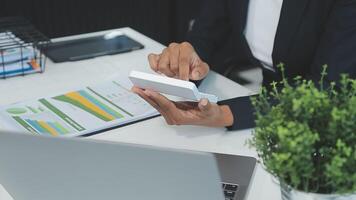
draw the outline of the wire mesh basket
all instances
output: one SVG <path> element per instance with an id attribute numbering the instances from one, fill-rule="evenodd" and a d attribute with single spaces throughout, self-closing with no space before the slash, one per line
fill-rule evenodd
<path id="1" fill-rule="evenodd" d="M 22 75 L 23 76 L 28 74 L 37 73 L 41 73 L 45 71 L 46 57 L 43 52 L 50 42 L 48 38 L 27 21 L 21 18 L 13 17 L 9 18 L 4 18 L 0 19 L 0 78 L 4 79 L 10 77 Z"/>

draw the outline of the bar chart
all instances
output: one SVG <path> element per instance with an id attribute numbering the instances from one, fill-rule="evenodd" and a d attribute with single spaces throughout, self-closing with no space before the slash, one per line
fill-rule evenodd
<path id="1" fill-rule="evenodd" d="M 84 90 L 80 90 L 80 91 L 71 92 L 66 94 L 54 97 L 53 98 L 53 99 L 64 102 L 68 103 L 83 110 L 104 121 L 108 122 L 117 119 L 123 118 L 124 116 L 113 109 L 111 108 L 100 100 L 95 97 Z"/>
<path id="2" fill-rule="evenodd" d="M 74 130 L 55 115 L 54 115 L 49 111 L 42 108 L 42 111 L 29 106 L 21 108 L 22 107 L 15 107 L 7 110 L 12 114 L 12 118 L 20 125 L 27 130 L 33 134 L 47 135 L 52 136 L 62 136 L 70 133 Z"/>

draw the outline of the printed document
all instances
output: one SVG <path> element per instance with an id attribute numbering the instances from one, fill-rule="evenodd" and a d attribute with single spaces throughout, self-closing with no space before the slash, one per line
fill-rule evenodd
<path id="1" fill-rule="evenodd" d="M 35 100 L 22 102 L 0 107 L 0 119 L 1 129 L 18 132 L 26 132 L 30 134 L 37 135 L 57 136 L 70 137 L 84 135 L 133 122 L 158 115 L 158 112 L 145 101 L 137 95 L 130 91 L 132 85 L 126 76 L 106 81 L 96 85 L 85 87 L 62 94 L 49 97 L 39 98 Z"/>

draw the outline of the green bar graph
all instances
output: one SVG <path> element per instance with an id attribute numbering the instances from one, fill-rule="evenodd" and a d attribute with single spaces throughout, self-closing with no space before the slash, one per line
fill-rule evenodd
<path id="1" fill-rule="evenodd" d="M 38 132 L 29 125 L 28 124 L 28 123 L 23 120 L 19 117 L 15 116 L 11 117 L 16 121 L 22 126 L 29 131 L 34 134 L 38 134 Z"/>
<path id="2" fill-rule="evenodd" d="M 68 116 L 54 106 L 45 99 L 40 99 L 39 101 L 45 106 L 60 117 L 61 118 L 68 123 L 77 130 L 80 131 L 82 131 L 86 129 L 80 125 Z"/>
<path id="3" fill-rule="evenodd" d="M 132 114 L 124 109 L 115 104 L 105 97 L 101 95 L 94 90 L 89 87 L 86 88 L 95 94 L 100 97 L 113 106 L 119 109 L 127 114 L 132 117 L 133 117 L 133 114 Z M 116 84 L 118 83 L 113 82 Z"/>
<path id="4" fill-rule="evenodd" d="M 49 122 L 49 124 L 61 134 L 64 135 L 64 134 L 68 134 L 70 132 L 59 123 L 57 122 Z"/>

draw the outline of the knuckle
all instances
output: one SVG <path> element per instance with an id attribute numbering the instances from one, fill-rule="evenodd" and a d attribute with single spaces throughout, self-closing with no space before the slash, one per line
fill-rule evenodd
<path id="1" fill-rule="evenodd" d="M 174 62 L 172 62 L 171 65 L 170 65 L 172 70 L 176 72 L 180 69 L 179 68 L 178 63 Z"/>
<path id="2" fill-rule="evenodd" d="M 179 44 L 172 42 L 174 43 L 170 43 L 168 47 L 171 48 L 173 48 L 177 46 Z"/>
<path id="3" fill-rule="evenodd" d="M 154 63 L 151 61 L 149 61 L 149 64 L 151 68 L 156 68 L 155 63 Z"/>
<path id="4" fill-rule="evenodd" d="M 192 47 L 190 43 L 188 42 L 182 42 L 181 45 L 183 48 L 191 48 Z"/>
<path id="5" fill-rule="evenodd" d="M 166 62 L 167 64 L 167 60 L 170 58 L 167 56 L 162 56 L 159 61 L 159 63 L 165 64 Z"/>
<path id="6" fill-rule="evenodd" d="M 151 53 L 149 55 L 148 53 L 148 58 L 154 58 L 156 55 L 157 54 Z"/>
<path id="7" fill-rule="evenodd" d="M 169 48 L 164 48 L 166 49 L 163 49 L 162 53 L 165 54 L 169 53 Z"/>
<path id="8" fill-rule="evenodd" d="M 153 54 L 149 54 L 147 57 L 149 61 L 154 61 L 155 59 L 155 55 Z"/>
<path id="9" fill-rule="evenodd" d="M 161 71 L 162 72 L 166 71 L 165 70 L 165 65 L 163 63 L 159 63 L 157 67 L 157 69 Z"/>

